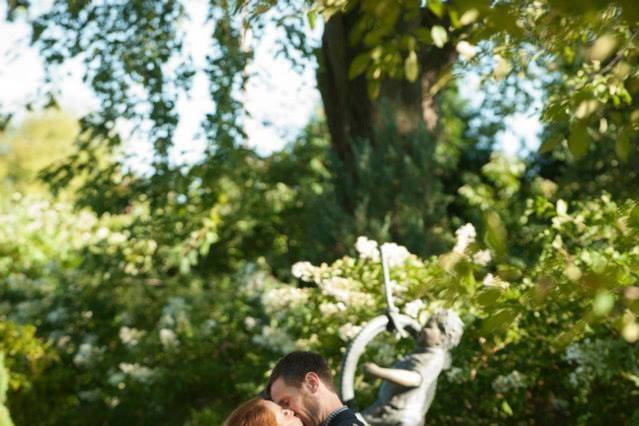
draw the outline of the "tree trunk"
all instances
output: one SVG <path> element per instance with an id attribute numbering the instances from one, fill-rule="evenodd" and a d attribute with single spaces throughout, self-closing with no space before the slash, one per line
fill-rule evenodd
<path id="1" fill-rule="evenodd" d="M 348 71 L 351 62 L 356 55 L 363 51 L 363 45 L 353 46 L 348 43 L 348 34 L 359 17 L 356 10 L 347 13 L 337 13 L 326 23 L 322 43 L 317 80 L 322 99 L 333 150 L 342 165 L 345 179 L 345 185 L 354 187 L 358 186 L 357 158 L 353 146 L 354 142 L 361 142 L 377 145 L 376 136 L 382 124 L 392 120 L 396 126 L 399 138 L 407 137 L 419 130 L 435 131 L 438 120 L 438 111 L 434 96 L 431 90 L 443 71 L 449 68 L 456 58 L 454 49 L 450 43 L 440 49 L 432 46 L 418 53 L 420 65 L 420 75 L 416 82 L 410 82 L 405 79 L 387 79 L 382 82 L 380 89 L 380 95 L 375 101 L 368 97 L 366 78 L 362 76 L 349 80 Z M 345 211 L 352 214 L 356 206 L 356 200 L 347 191 L 340 191 L 341 204 Z M 432 25 L 440 20 L 425 10 L 421 25 Z M 390 113 L 393 117 L 382 117 L 382 112 Z M 382 111 L 382 105 L 388 106 Z"/>

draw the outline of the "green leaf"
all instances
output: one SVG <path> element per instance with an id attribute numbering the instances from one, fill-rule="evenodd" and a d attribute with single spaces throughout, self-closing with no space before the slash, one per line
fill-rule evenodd
<path id="1" fill-rule="evenodd" d="M 477 303 L 485 307 L 489 307 L 494 306 L 501 295 L 502 294 L 502 290 L 498 288 L 488 288 L 481 291 L 478 295 L 476 299 Z"/>
<path id="2" fill-rule="evenodd" d="M 609 313 L 614 305 L 614 297 L 610 292 L 606 291 L 599 291 L 593 301 L 593 312 L 600 316 L 604 316 Z"/>
<path id="3" fill-rule="evenodd" d="M 416 53 L 415 51 L 411 51 L 405 61 L 405 71 L 406 77 L 411 83 L 417 80 L 419 70 L 419 66 Z"/>
<path id="4" fill-rule="evenodd" d="M 572 125 L 570 129 L 570 133 L 568 139 L 568 147 L 571 153 L 577 158 L 582 158 L 588 150 L 590 142 L 590 137 L 587 131 L 586 125 L 582 121 L 577 121 Z"/>
<path id="5" fill-rule="evenodd" d="M 517 317 L 517 312 L 513 309 L 507 308 L 501 310 L 495 314 L 485 319 L 483 322 L 481 329 L 484 334 L 487 334 L 496 331 L 501 331 L 506 329 Z"/>
<path id="6" fill-rule="evenodd" d="M 427 3 L 428 8 L 433 12 L 436 16 L 441 18 L 443 14 L 443 5 L 441 1 L 442 0 L 428 0 Z"/>
<path id="7" fill-rule="evenodd" d="M 446 31 L 443 27 L 439 25 L 434 25 L 431 30 L 431 36 L 435 45 L 440 48 L 444 46 L 448 40 L 448 35 Z"/>
<path id="8" fill-rule="evenodd" d="M 539 149 L 539 152 L 543 154 L 543 153 L 547 153 L 551 151 L 557 147 L 561 142 L 563 139 L 563 135 L 559 134 L 556 134 L 545 140 L 541 145 Z"/>
<path id="9" fill-rule="evenodd" d="M 614 51 L 617 45 L 616 37 L 612 34 L 605 34 L 597 39 L 588 53 L 591 60 L 596 61 L 603 61 L 609 57 Z"/>
<path id="10" fill-rule="evenodd" d="M 362 74 L 366 69 L 369 63 L 370 59 L 370 54 L 367 52 L 358 55 L 354 58 L 350 65 L 349 69 L 348 78 L 353 79 Z"/>
<path id="11" fill-rule="evenodd" d="M 316 25 L 316 22 L 317 14 L 315 10 L 310 10 L 307 14 L 307 19 L 309 24 L 309 28 L 314 29 Z"/>
<path id="12" fill-rule="evenodd" d="M 627 162 L 629 158 L 630 150 L 630 140 L 629 136 L 627 132 L 622 130 L 618 136 L 615 145 L 615 151 L 617 155 L 622 161 Z"/>
<path id="13" fill-rule="evenodd" d="M 499 215 L 495 212 L 488 212 L 485 217 L 486 230 L 484 236 L 484 240 L 486 244 L 498 256 L 503 256 L 506 252 L 506 246 L 507 232 L 503 224 Z"/>
<path id="14" fill-rule="evenodd" d="M 375 99 L 379 96 L 381 83 L 380 84 L 380 80 L 368 80 L 367 85 L 367 89 L 368 95 L 371 99 Z"/>
<path id="15" fill-rule="evenodd" d="M 433 42 L 431 34 L 426 28 L 420 27 L 414 31 L 414 37 L 420 42 L 425 44 L 429 44 Z"/>
<path id="16" fill-rule="evenodd" d="M 509 416 L 512 416 L 513 414 L 512 408 L 510 406 L 506 400 L 504 400 L 501 405 L 501 408 L 503 412 Z"/>
<path id="17" fill-rule="evenodd" d="M 630 226 L 632 226 L 636 228 L 639 228 L 639 205 L 637 205 L 630 211 L 629 216 L 629 222 Z"/>

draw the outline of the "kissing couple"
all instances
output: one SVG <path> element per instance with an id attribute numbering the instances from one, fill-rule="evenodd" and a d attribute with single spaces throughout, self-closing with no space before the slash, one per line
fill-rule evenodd
<path id="1" fill-rule="evenodd" d="M 263 394 L 239 406 L 225 421 L 224 426 L 366 426 L 356 416 L 354 412 L 342 403 L 337 393 L 331 372 L 326 361 L 321 355 L 312 352 L 296 351 L 281 358 L 272 371 L 266 388 Z"/>

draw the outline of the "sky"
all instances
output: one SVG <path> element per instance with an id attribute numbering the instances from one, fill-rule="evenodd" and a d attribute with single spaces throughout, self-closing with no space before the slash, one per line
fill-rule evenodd
<path id="1" fill-rule="evenodd" d="M 283 33 L 273 26 L 267 28 L 260 40 L 248 39 L 255 48 L 255 59 L 247 70 L 250 76 L 245 95 L 245 106 L 249 115 L 245 122 L 245 130 L 248 136 L 246 143 L 262 155 L 283 149 L 321 108 L 321 99 L 315 86 L 314 69 L 310 66 L 298 73 L 285 58 L 275 56 L 276 41 Z M 29 101 L 37 100 L 44 76 L 43 62 L 36 49 L 29 46 L 30 28 L 23 22 L 10 23 L 0 20 L 0 102 L 4 108 L 14 111 L 18 120 L 25 114 L 24 107 Z M 206 144 L 195 136 L 204 113 L 211 110 L 206 77 L 202 72 L 194 76 L 192 92 L 180 98 L 177 105 L 180 116 L 172 159 L 178 163 L 196 161 Z M 66 64 L 56 72 L 54 80 L 60 93 L 58 101 L 63 109 L 79 116 L 96 107 L 97 103 L 89 87 L 82 82 L 83 64 L 77 59 Z M 506 119 L 507 130 L 498 135 L 498 145 L 504 152 L 514 155 L 539 146 L 538 135 L 541 129 L 537 111 L 526 114 L 516 114 Z M 205 19 L 208 0 L 193 0 L 187 3 L 191 21 L 185 21 L 186 47 L 192 55 L 195 65 L 203 68 L 211 30 Z M 129 138 L 125 149 L 134 165 L 150 164 L 151 148 L 140 134 Z M 473 103 L 480 97 L 479 79 L 469 75 L 465 84 L 468 100 Z M 123 120 L 116 124 L 121 133 L 125 135 L 132 129 L 132 125 Z M 309 35 L 318 42 L 321 29 L 309 30 Z"/>

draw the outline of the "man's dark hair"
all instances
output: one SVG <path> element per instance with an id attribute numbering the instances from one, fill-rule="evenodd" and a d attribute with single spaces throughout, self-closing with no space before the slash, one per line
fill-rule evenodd
<path id="1" fill-rule="evenodd" d="M 325 359 L 320 355 L 316 353 L 305 351 L 294 351 L 281 358 L 273 369 L 270 376 L 266 390 L 270 396 L 271 391 L 271 387 L 274 382 L 281 377 L 287 385 L 300 387 L 303 382 L 307 373 L 315 372 L 327 388 L 334 390 L 333 380 L 331 372 Z"/>

